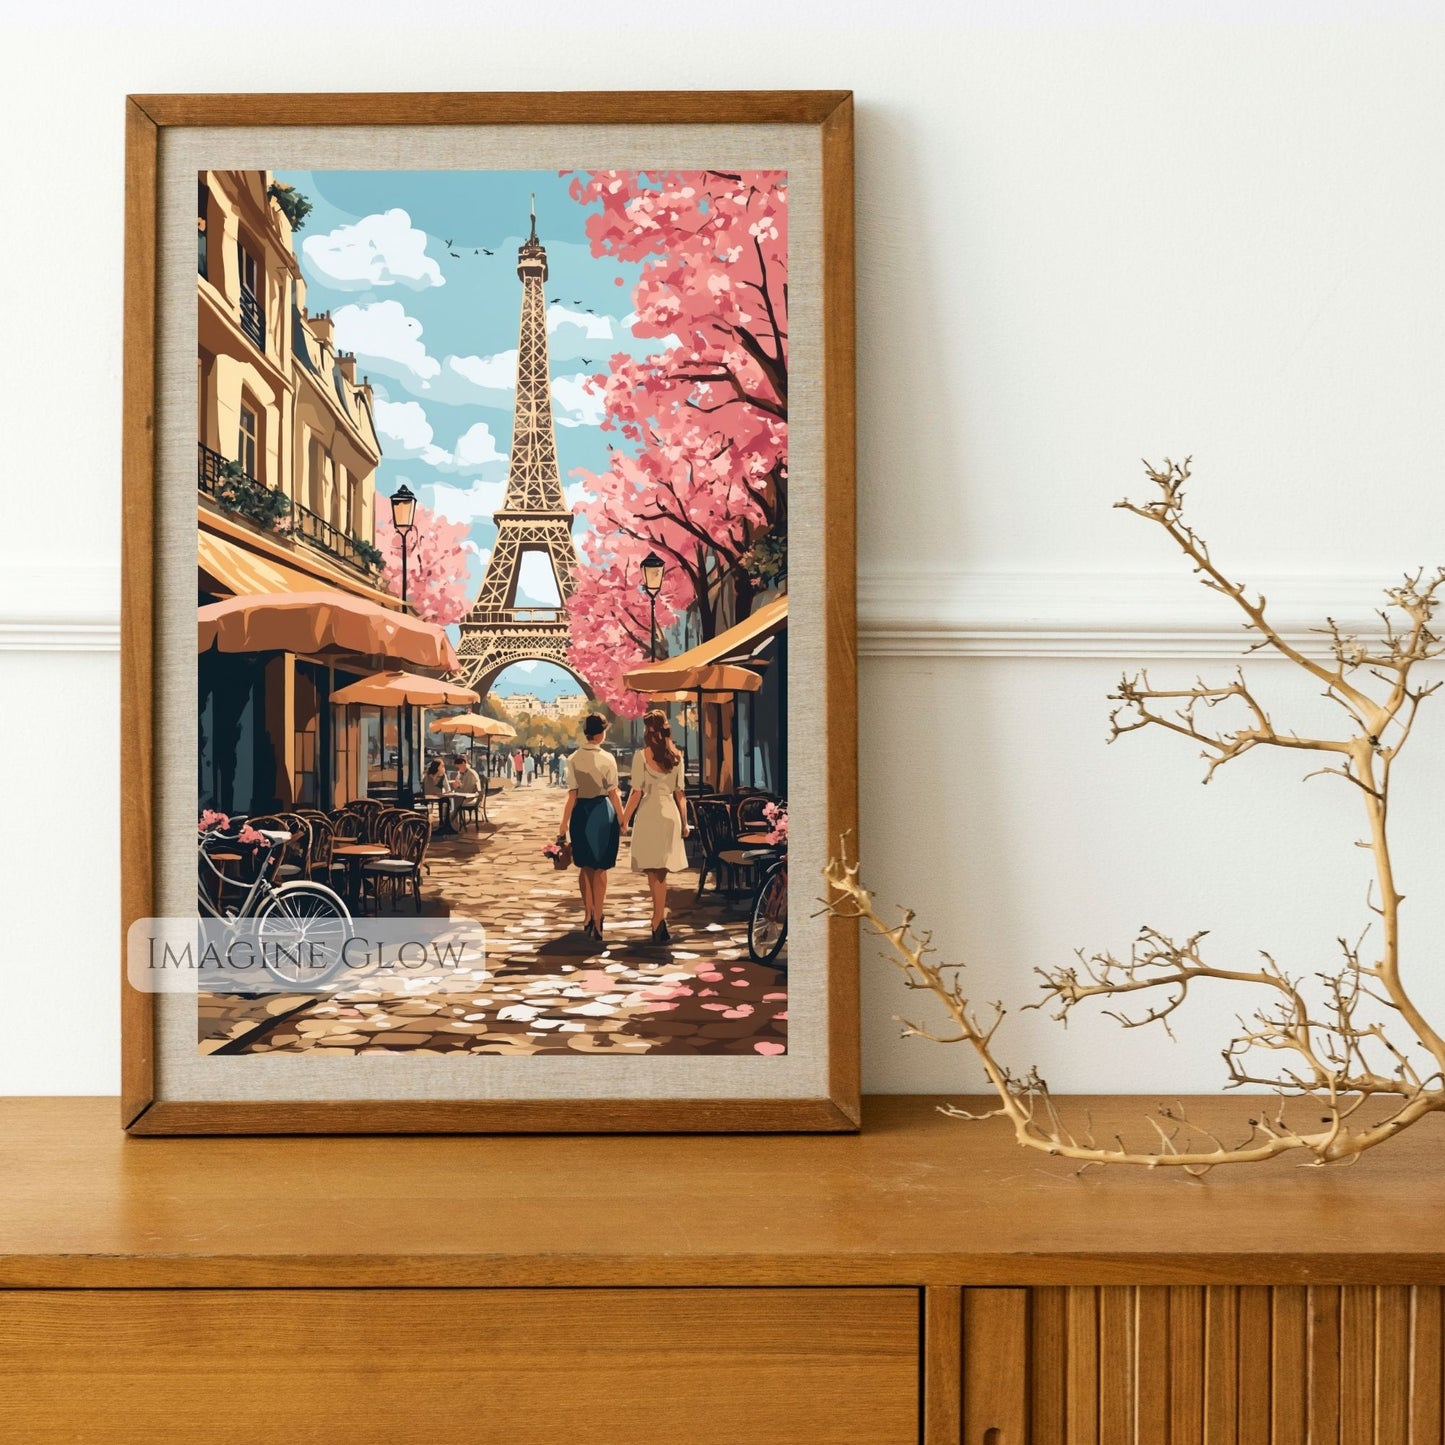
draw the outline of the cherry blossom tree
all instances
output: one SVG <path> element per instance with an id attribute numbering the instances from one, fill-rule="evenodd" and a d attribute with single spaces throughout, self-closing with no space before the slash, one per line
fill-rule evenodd
<path id="1" fill-rule="evenodd" d="M 640 360 L 620 352 L 588 385 L 603 402 L 603 428 L 622 437 L 605 473 L 580 473 L 592 498 L 580 508 L 590 524 L 576 593 L 569 604 L 573 641 L 572 661 L 620 713 L 631 715 L 641 703 L 619 686 L 621 675 L 648 656 L 647 599 L 638 592 L 636 562 L 651 549 L 670 563 L 658 609 L 660 628 L 692 608 L 704 640 L 750 611 L 758 579 L 752 551 L 762 538 L 785 538 L 787 467 L 787 311 L 786 174 L 779 172 L 591 172 L 573 180 L 573 199 L 600 207 L 586 222 L 593 255 L 645 263 L 633 295 L 635 336 L 659 339 L 659 351 Z"/>
<path id="2" fill-rule="evenodd" d="M 407 540 L 407 598 L 419 617 L 442 626 L 458 621 L 470 608 L 466 551 L 463 545 L 469 533 L 466 523 L 451 523 L 418 503 L 414 513 L 414 527 Z M 393 595 L 401 596 L 401 539 L 390 518 L 378 510 L 375 528 L 375 544 L 382 554 L 382 588 Z"/>

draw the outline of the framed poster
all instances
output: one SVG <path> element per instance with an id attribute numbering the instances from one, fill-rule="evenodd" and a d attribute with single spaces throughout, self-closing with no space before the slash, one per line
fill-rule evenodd
<path id="1" fill-rule="evenodd" d="M 123 1125 L 134 1133 L 849 1129 L 859 1119 L 856 928 L 817 912 L 819 870 L 856 821 L 852 119 L 848 92 L 142 97 L 128 101 L 123 583 Z"/>

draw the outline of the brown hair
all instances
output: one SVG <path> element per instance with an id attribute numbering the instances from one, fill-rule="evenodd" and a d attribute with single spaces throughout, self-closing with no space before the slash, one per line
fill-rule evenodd
<path id="1" fill-rule="evenodd" d="M 653 709 L 644 714 L 644 741 L 655 765 L 662 772 L 669 772 L 676 767 L 681 760 L 681 754 L 674 742 L 670 730 L 670 726 L 666 713 L 659 709 Z"/>

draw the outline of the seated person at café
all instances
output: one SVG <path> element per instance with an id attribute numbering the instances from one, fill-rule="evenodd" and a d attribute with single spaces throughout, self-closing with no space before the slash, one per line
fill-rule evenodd
<path id="1" fill-rule="evenodd" d="M 439 757 L 433 759 L 428 765 L 423 781 L 423 796 L 440 798 L 439 809 L 439 832 L 444 833 L 454 831 L 451 826 L 452 804 L 449 795 L 451 791 L 443 760 Z"/>
<path id="2" fill-rule="evenodd" d="M 456 770 L 451 780 L 453 799 L 452 803 L 459 823 L 467 811 L 474 809 L 482 789 L 481 777 L 472 767 L 469 757 L 465 754 L 460 754 L 455 758 Z"/>

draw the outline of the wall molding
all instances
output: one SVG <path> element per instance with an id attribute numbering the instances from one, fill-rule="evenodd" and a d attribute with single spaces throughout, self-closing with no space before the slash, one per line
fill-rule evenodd
<path id="1" fill-rule="evenodd" d="M 937 571 L 863 573 L 859 580 L 859 650 L 863 656 L 1070 658 L 1221 658 L 1241 655 L 1249 639 L 1230 603 L 1184 573 L 956 573 Z M 0 569 L 0 652 L 111 653 L 119 648 L 119 568 L 112 564 L 78 562 L 73 564 L 35 563 Z M 1258 582 L 1288 639 L 1313 651 L 1323 650 L 1314 629 L 1332 612 L 1345 627 L 1369 631 L 1387 578 L 1358 575 L 1297 574 L 1262 578 Z"/>
<path id="2" fill-rule="evenodd" d="M 1242 655 L 1250 640 L 1242 614 L 1231 602 L 1184 571 L 1165 573 L 943 573 L 864 573 L 859 580 L 860 652 L 865 655 L 1000 657 L 1220 658 Z M 1379 626 L 1374 610 L 1382 601 L 1387 578 L 1298 574 L 1252 579 L 1251 592 L 1264 592 L 1272 619 L 1290 642 L 1316 654 L 1325 650 L 1317 629 L 1330 614 L 1346 629 L 1370 632 Z"/>

